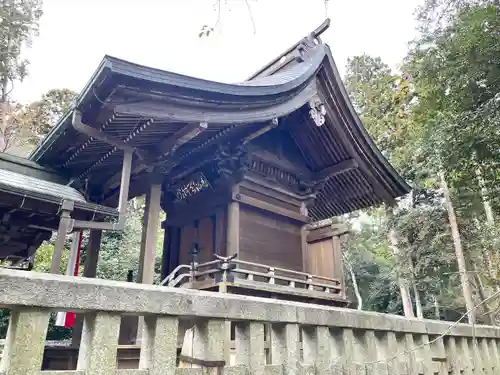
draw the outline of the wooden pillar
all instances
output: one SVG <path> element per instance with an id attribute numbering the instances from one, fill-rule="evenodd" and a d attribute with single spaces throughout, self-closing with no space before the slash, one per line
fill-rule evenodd
<path id="1" fill-rule="evenodd" d="M 156 249 L 159 221 L 161 206 L 160 207 L 161 197 L 161 184 L 157 183 L 152 183 L 146 195 L 146 203 L 144 213 L 143 226 L 139 262 L 139 269 L 136 282 L 146 284 L 153 284 L 154 278 L 154 270 L 156 254 Z M 120 329 L 119 340 L 120 345 L 134 344 L 139 344 L 142 336 L 142 328 L 144 324 L 143 317 L 131 316 L 123 316 Z"/>
<path id="2" fill-rule="evenodd" d="M 166 221 L 162 222 L 162 227 L 164 231 L 164 237 L 162 255 L 161 281 L 171 272 L 170 269 L 172 254 L 172 245 L 171 247 L 172 239 L 172 227 L 168 226 Z"/>
<path id="3" fill-rule="evenodd" d="M 147 284 L 152 284 L 154 276 L 154 267 L 156 255 L 156 249 L 159 221 L 161 206 L 160 207 L 161 198 L 161 184 L 152 184 L 146 196 L 146 205 L 144 213 L 144 221 L 140 254 L 139 263 L 139 270 L 137 280 L 137 282 Z"/>
<path id="4" fill-rule="evenodd" d="M 87 252 L 84 266 L 83 277 L 95 278 L 96 276 L 99 254 L 102 236 L 102 231 L 98 230 L 91 230 L 90 232 L 89 241 L 87 247 Z"/>
<path id="5" fill-rule="evenodd" d="M 239 252 L 240 233 L 240 207 L 238 201 L 231 201 L 228 206 L 227 223 L 227 241 L 226 256 L 228 256 Z"/>
<path id="6" fill-rule="evenodd" d="M 66 236 L 70 228 L 71 220 L 71 213 L 74 207 L 74 202 L 69 200 L 63 200 L 61 207 L 61 217 L 60 219 L 57 237 L 55 244 L 52 258 L 51 269 L 51 273 L 59 274 Z"/>
<path id="7" fill-rule="evenodd" d="M 83 277 L 96 278 L 99 253 L 100 249 L 102 235 L 102 231 L 98 230 L 91 230 L 87 247 L 86 257 L 84 265 Z M 80 345 L 82 333 L 84 314 L 77 314 L 72 332 L 72 347 L 79 347 Z"/>

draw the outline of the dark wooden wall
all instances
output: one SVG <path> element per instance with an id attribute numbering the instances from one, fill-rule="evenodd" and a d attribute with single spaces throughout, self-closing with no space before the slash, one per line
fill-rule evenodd
<path id="1" fill-rule="evenodd" d="M 225 220 L 226 214 L 226 207 L 218 207 L 213 209 L 213 214 L 202 218 L 190 221 L 180 227 L 171 227 L 167 229 L 166 236 L 170 235 L 171 239 L 165 240 L 164 247 L 164 261 L 168 263 L 168 267 L 164 265 L 167 274 L 173 270 L 178 264 L 187 264 L 191 263 L 192 259 L 191 251 L 194 243 L 198 242 L 200 250 L 198 257 L 200 263 L 210 261 L 214 259 L 213 253 L 216 253 L 224 255 L 226 250 L 226 224 Z M 179 237 L 178 241 L 176 237 Z"/>
<path id="2" fill-rule="evenodd" d="M 341 241 L 339 237 L 339 231 L 331 226 L 314 229 L 307 234 L 307 245 L 305 257 L 305 271 L 311 274 L 338 279 L 343 284 L 344 277 L 343 270 L 343 264 L 341 248 Z"/>
<path id="3" fill-rule="evenodd" d="M 242 205 L 240 208 L 240 244 L 239 259 L 271 266 L 290 269 L 298 271 L 302 271 L 301 223 L 294 222 L 285 217 L 272 214 L 262 210 Z"/>

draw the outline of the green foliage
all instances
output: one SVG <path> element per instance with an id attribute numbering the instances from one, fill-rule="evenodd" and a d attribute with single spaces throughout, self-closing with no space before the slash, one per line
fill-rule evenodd
<path id="1" fill-rule="evenodd" d="M 353 269 L 363 301 L 363 309 L 367 310 L 392 313 L 401 313 L 402 307 L 395 272 L 395 264 L 390 252 L 386 237 L 380 227 L 375 222 L 369 221 L 362 224 L 360 228 L 352 232 L 344 241 L 342 245 L 344 250 L 348 255 L 349 261 Z M 351 301 L 356 301 L 353 292 L 353 280 L 348 272 L 347 277 L 348 284 L 347 288 Z"/>
<path id="2" fill-rule="evenodd" d="M 68 109 L 76 97 L 76 93 L 67 89 L 51 89 L 38 100 L 26 105 L 16 104 L 12 111 L 12 115 L 9 120 L 9 127 L 12 133 L 10 139 L 10 148 L 6 151 L 10 152 L 25 155 L 40 143 L 43 138 L 49 133 L 52 128 Z"/>
<path id="3" fill-rule="evenodd" d="M 13 120 L 18 129 L 23 133 L 26 142 L 34 146 L 38 145 L 41 141 L 49 132 L 52 128 L 68 109 L 76 97 L 76 93 L 68 89 L 53 89 L 42 95 L 41 99 L 21 107 L 15 112 Z"/>
<path id="4" fill-rule="evenodd" d="M 0 124 L 0 152 L 3 152 L 9 148 L 17 132 L 16 126 L 11 123 L 10 116 L 11 111 L 17 107 L 9 103 L 9 96 L 12 90 L 14 82 L 23 80 L 27 74 L 28 60 L 21 58 L 21 51 L 26 45 L 30 45 L 32 37 L 38 33 L 38 22 L 42 14 L 41 0 L 1 0 L 0 5 L 0 104 L 2 108 L 0 114 L 1 119 Z"/>
<path id="5" fill-rule="evenodd" d="M 102 238 L 100 256 L 97 271 L 97 275 L 99 278 L 125 281 L 128 270 L 133 270 L 136 275 L 139 265 L 139 259 L 144 207 L 144 197 L 139 197 L 129 202 L 128 207 L 128 216 L 124 232 L 105 232 Z M 163 246 L 163 231 L 159 226 L 158 230 L 157 253 L 155 267 L 156 279 L 160 278 L 161 270 L 161 254 Z"/>
<path id="6" fill-rule="evenodd" d="M 10 89 L 8 85 L 17 80 L 21 80 L 26 77 L 28 61 L 21 58 L 21 51 L 23 46 L 31 43 L 32 37 L 38 33 L 38 22 L 42 14 L 42 1 L 38 0 L 2 0 L 0 4 L 0 82 L 2 82 L 2 101 L 6 98 Z"/>
<path id="7" fill-rule="evenodd" d="M 500 11 L 499 4 L 494 1 L 428 0 L 418 13 L 422 33 L 414 43 L 402 65 L 402 74 L 395 74 L 378 58 L 365 55 L 351 58 L 348 64 L 346 85 L 366 127 L 384 153 L 414 188 L 412 196 L 401 201 L 391 218 L 372 210 L 370 216 L 383 224 L 370 229 L 365 227 L 350 242 L 349 252 L 357 270 L 365 307 L 379 311 L 398 304 L 397 279 L 398 275 L 414 283 L 419 291 L 425 316 L 435 316 L 434 298 L 437 298 L 442 319 L 455 319 L 464 312 L 464 305 L 449 226 L 437 175 L 438 170 L 445 173 L 457 213 L 459 227 L 476 299 L 491 292 L 498 285 L 497 262 L 500 257 L 499 228 L 486 220 L 487 203 L 491 204 L 494 216 L 500 210 L 500 201 L 497 197 L 498 166 L 500 161 L 500 135 L 498 128 L 500 117 Z M 394 288 L 385 290 L 382 294 L 368 293 L 376 275 Z M 396 232 L 399 254 L 391 254 L 385 235 L 389 228 Z M 383 260 L 374 256 L 370 247 L 385 249 Z"/>

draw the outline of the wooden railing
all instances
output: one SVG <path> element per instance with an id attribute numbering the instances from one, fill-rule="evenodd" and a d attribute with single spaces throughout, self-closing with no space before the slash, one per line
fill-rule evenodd
<path id="1" fill-rule="evenodd" d="M 263 282 L 267 284 L 288 286 L 294 288 L 299 288 L 335 294 L 339 294 L 342 289 L 338 279 L 315 275 L 293 270 L 270 266 L 236 259 L 219 257 L 219 259 L 203 263 L 196 263 L 189 265 L 180 265 L 168 276 L 160 284 L 175 287 L 180 286 L 188 282 L 205 280 L 207 277 L 214 278 L 216 274 L 224 274 L 220 279 L 228 280 L 230 274 L 236 275 L 246 280 Z"/>
<path id="2" fill-rule="evenodd" d="M 9 375 L 164 375 L 191 375 L 218 374 L 233 375 L 260 374 L 265 375 L 332 374 L 382 374 L 386 375 L 447 374 L 491 375 L 500 373 L 499 343 L 500 329 L 495 327 L 477 326 L 411 319 L 382 314 L 362 312 L 346 309 L 184 289 L 8 270 L 0 270 L 0 306 L 12 309 L 10 323 L 0 371 Z M 73 371 L 40 371 L 50 311 L 65 311 L 83 312 L 85 317 L 77 368 Z M 123 313 L 143 316 L 139 369 L 117 370 L 117 351 L 120 320 Z M 194 362 L 193 368 L 178 368 L 177 338 L 188 321 L 194 328 L 191 358 L 182 358 L 184 362 Z M 234 323 L 234 366 L 227 363 L 229 342 L 228 322 Z M 269 356 L 265 355 L 265 326 L 268 332 Z"/>

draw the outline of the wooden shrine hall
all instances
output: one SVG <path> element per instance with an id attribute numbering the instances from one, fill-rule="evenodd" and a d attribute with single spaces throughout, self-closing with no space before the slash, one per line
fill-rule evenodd
<path id="1" fill-rule="evenodd" d="M 162 284 L 166 285 L 338 305 L 346 305 L 339 236 L 346 232 L 330 218 L 360 209 L 392 201 L 408 192 L 409 188 L 376 147 L 361 123 L 346 92 L 328 46 L 321 42 L 320 35 L 328 26 L 328 21 L 242 83 L 233 84 L 218 83 L 151 68 L 106 56 L 67 114 L 61 119 L 30 157 L 29 163 L 59 176 L 58 184 L 73 194 L 61 195 L 53 215 L 60 218 L 48 227 L 30 226 L 30 249 L 35 249 L 53 229 L 59 233 L 54 257 L 59 263 L 67 233 L 91 230 L 84 276 L 94 277 L 102 231 L 122 230 L 127 219 L 126 204 L 130 198 L 147 195 L 137 283 L 153 283 L 159 213 L 162 208 L 166 213 L 162 266 Z M 36 203 L 24 210 L 16 203 L 13 209 L 22 221 L 36 216 Z M 17 240 L 15 230 L 4 243 Z"/>

